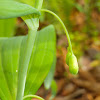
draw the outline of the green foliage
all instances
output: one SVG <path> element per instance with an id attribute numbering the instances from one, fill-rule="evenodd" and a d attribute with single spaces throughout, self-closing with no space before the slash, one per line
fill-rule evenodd
<path id="1" fill-rule="evenodd" d="M 34 6 L 35 2 L 35 0 L 16 0 L 22 2 L 29 5 Z"/>
<path id="2" fill-rule="evenodd" d="M 0 41 L 0 65 L 0 79 L 1 77 L 0 84 L 0 99 L 7 100 L 13 100 L 18 99 L 16 100 L 22 100 L 23 92 L 24 90 L 25 92 L 24 95 L 31 94 L 35 94 L 36 92 L 43 82 L 47 75 L 53 62 L 53 61 L 55 54 L 55 32 L 53 26 L 49 26 L 39 32 L 37 32 L 37 29 L 39 25 L 38 20 L 38 16 L 36 15 L 40 15 L 39 11 L 38 11 L 34 8 L 28 5 L 24 4 L 11 0 L 9 1 L 5 0 L 3 1 L 4 0 L 0 1 L 0 19 L 8 18 L 12 18 L 21 16 L 26 23 L 29 29 L 29 33 L 28 36 L 8 38 L 1 38 Z M 5 24 L 4 22 L 11 21 L 14 19 L 8 19 L 6 20 L 2 20 L 1 23 L 2 21 L 1 25 Z M 10 34 L 6 32 L 6 31 L 10 32 L 11 27 L 8 27 L 9 30 L 5 30 L 5 31 L 9 37 L 10 35 Z M 4 33 L 2 30 L 4 31 L 4 25 L 1 32 L 3 35 Z M 12 24 L 9 22 L 8 22 L 8 24 Z M 24 84 L 25 86 L 25 91 L 24 89 Z M 27 76 L 26 78 L 26 74 L 27 72 Z M 25 85 L 25 81 L 26 79 L 26 83 Z M 36 85 L 35 86 L 35 87 L 32 86 Z M 9 45 L 10 43 L 10 47 Z M 31 53 L 32 51 L 32 55 Z M 29 64 L 29 68 L 28 66 Z"/>
<path id="3" fill-rule="evenodd" d="M 0 37 L 10 37 L 14 35 L 15 33 L 15 25 L 16 19 L 4 19 L 0 20 Z"/>
<path id="4" fill-rule="evenodd" d="M 56 64 L 56 54 L 55 54 L 53 63 L 49 72 L 44 82 L 44 85 L 46 89 L 49 89 L 52 83 L 52 82 L 54 75 Z M 56 52 L 55 51 L 55 53 L 56 53 Z"/>
<path id="5" fill-rule="evenodd" d="M 29 65 L 26 81 L 25 90 L 25 95 L 28 94 L 35 94 L 38 89 L 43 82 L 43 81 L 48 73 L 53 62 L 54 55 L 55 51 L 55 34 L 53 26 L 49 26 L 38 32 L 36 37 L 35 42 L 32 53 Z M 23 54 L 27 38 L 27 36 L 19 36 L 21 37 L 5 38 L 0 38 L 0 73 L 0 98 L 3 100 L 15 100 L 17 86 L 18 76 L 19 67 L 18 67 L 20 62 L 24 58 L 21 58 Z M 35 38 L 34 36 L 33 38 Z M 47 66 L 49 67 L 46 67 Z"/>
<path id="6" fill-rule="evenodd" d="M 24 4 L 14 1 L 10 0 L 12 1 L 4 0 L 0 0 L 0 19 L 11 18 L 13 18 L 27 15 L 30 14 L 34 14 L 32 13 L 39 15 L 40 15 L 39 11 L 36 11 L 38 10 L 26 4 Z"/>

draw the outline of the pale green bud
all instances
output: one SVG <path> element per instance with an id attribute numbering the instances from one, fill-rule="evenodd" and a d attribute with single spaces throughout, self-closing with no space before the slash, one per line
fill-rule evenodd
<path id="1" fill-rule="evenodd" d="M 77 74 L 79 69 L 77 59 L 75 55 L 73 53 L 69 58 L 69 69 L 70 73 L 75 74 Z"/>

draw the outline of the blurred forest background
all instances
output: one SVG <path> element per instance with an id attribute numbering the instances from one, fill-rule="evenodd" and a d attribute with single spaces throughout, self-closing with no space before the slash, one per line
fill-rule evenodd
<path id="1" fill-rule="evenodd" d="M 42 13 L 42 15 L 40 19 L 40 25 L 39 29 L 40 29 L 50 24 L 54 25 L 56 29 L 57 43 L 57 55 L 56 53 L 57 59 L 56 68 L 55 72 L 54 79 L 56 82 L 56 84 L 53 84 L 50 90 L 45 90 L 43 84 L 39 90 L 38 89 L 37 95 L 41 96 L 47 100 L 54 98 L 53 100 L 100 100 L 100 0 L 44 0 L 43 7 L 44 8 L 48 9 L 54 12 L 62 19 L 68 30 L 72 42 L 73 50 L 78 59 L 80 69 L 78 75 L 73 75 L 69 73 L 68 66 L 67 66 L 65 61 L 67 52 L 67 49 L 68 45 L 66 36 L 62 27 L 58 21 L 51 15 L 46 13 Z M 15 35 L 26 35 L 28 30 L 27 26 L 25 24 L 21 19 L 22 18 L 18 18 L 16 23 L 15 32 Z M 30 5 L 34 5 L 34 2 L 31 0 L 20 0 L 25 3 L 29 3 Z M 13 24 L 10 24 L 9 27 L 14 27 Z M 12 32 L 11 30 L 11 34 L 15 31 Z M 14 23 L 14 22 L 15 21 L 11 22 Z M 32 99 L 35 100 L 37 99 Z"/>

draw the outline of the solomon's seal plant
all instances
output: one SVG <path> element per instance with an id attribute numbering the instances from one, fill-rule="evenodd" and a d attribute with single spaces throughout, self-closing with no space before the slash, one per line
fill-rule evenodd
<path id="1" fill-rule="evenodd" d="M 46 27 L 39 31 L 37 31 L 39 26 L 39 16 L 42 14 L 39 12 L 46 12 L 51 14 L 55 16 L 59 21 L 63 27 L 67 37 L 69 45 L 68 53 L 67 54 L 66 61 L 69 66 L 69 69 L 72 74 L 77 74 L 78 72 L 78 67 L 77 60 L 74 54 L 73 55 L 72 47 L 69 35 L 67 30 L 63 22 L 62 21 L 56 14 L 49 10 L 45 9 L 41 9 L 43 1 L 44 0 L 35 0 L 35 4 L 34 7 L 27 4 L 22 3 L 12 0 L 0 0 L 0 23 L 1 21 L 0 26 L 4 31 L 0 31 L 0 35 L 3 36 L 8 36 L 6 37 L 0 37 L 0 100 L 31 100 L 31 98 L 36 98 L 42 100 L 44 99 L 35 95 L 34 95 L 45 79 L 45 85 L 47 89 L 50 87 L 55 67 L 56 59 L 56 40 L 55 31 L 53 25 L 50 25 Z M 28 27 L 28 35 L 24 36 L 19 36 L 9 37 L 12 35 L 8 33 L 13 31 L 10 30 L 13 27 L 9 27 L 11 21 L 12 22 L 16 20 L 12 19 L 17 17 L 21 17 Z M 4 27 L 3 26 L 4 22 L 8 22 L 9 24 Z M 2 35 L 6 33 L 8 35 Z"/>

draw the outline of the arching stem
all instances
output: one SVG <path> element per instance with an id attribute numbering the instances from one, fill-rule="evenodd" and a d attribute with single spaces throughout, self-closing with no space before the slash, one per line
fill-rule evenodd
<path id="1" fill-rule="evenodd" d="M 66 27 L 63 22 L 58 15 L 57 15 L 53 12 L 49 10 L 45 9 L 41 9 L 40 11 L 47 12 L 51 14 L 56 17 L 61 24 L 66 34 L 68 40 L 69 46 L 69 48 L 72 55 L 73 53 L 71 42 L 68 32 L 66 28 Z"/>

